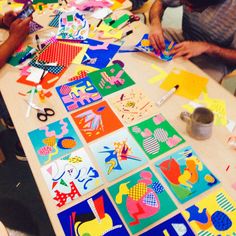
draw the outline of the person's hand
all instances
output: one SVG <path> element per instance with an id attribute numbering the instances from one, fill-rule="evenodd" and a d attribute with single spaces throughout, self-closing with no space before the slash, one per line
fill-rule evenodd
<path id="1" fill-rule="evenodd" d="M 13 11 L 9 11 L 5 13 L 2 19 L 4 25 L 9 28 L 11 24 L 15 21 L 17 17 L 17 13 Z"/>
<path id="2" fill-rule="evenodd" d="M 207 52 L 210 46 L 207 42 L 199 42 L 186 41 L 176 44 L 174 48 L 168 53 L 173 54 L 174 54 L 174 56 L 173 58 L 181 57 L 181 56 L 185 58 L 185 59 L 189 59 L 193 57 L 195 57 Z"/>
<path id="3" fill-rule="evenodd" d="M 163 32 L 163 30 L 160 23 L 152 23 L 150 28 L 149 37 L 150 42 L 153 47 L 156 51 L 161 51 L 165 50 L 165 42 Z"/>
<path id="4" fill-rule="evenodd" d="M 31 17 L 28 17 L 24 19 L 16 19 L 10 26 L 9 35 L 10 33 L 9 37 L 15 44 L 19 45 L 24 41 L 27 36 L 29 32 L 29 26 L 31 19 Z"/>

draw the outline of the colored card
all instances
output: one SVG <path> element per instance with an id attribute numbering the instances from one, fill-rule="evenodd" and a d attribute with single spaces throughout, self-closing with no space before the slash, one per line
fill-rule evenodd
<path id="1" fill-rule="evenodd" d="M 180 213 L 156 226 L 150 230 L 140 235 L 141 236 L 185 236 L 193 236 L 195 235 L 191 229 L 188 224 Z"/>
<path id="2" fill-rule="evenodd" d="M 178 69 L 173 69 L 170 73 L 160 86 L 160 88 L 161 88 L 168 91 L 174 87 L 174 86 L 179 85 L 179 87 L 175 93 L 176 94 L 184 97 L 191 100 L 197 99 L 204 90 L 208 82 L 208 79 L 204 77 L 194 74 L 190 72 Z"/>
<path id="3" fill-rule="evenodd" d="M 83 60 L 82 64 L 90 66 L 97 68 L 102 69 L 107 66 L 114 56 L 118 51 L 120 47 L 120 46 L 114 44 L 110 44 L 107 42 L 100 41 L 87 38 L 87 39 L 81 42 L 81 43 L 89 45 L 89 47 L 83 59 Z"/>
<path id="4" fill-rule="evenodd" d="M 41 170 L 50 192 L 57 206 L 60 207 L 87 193 L 101 185 L 102 181 L 98 172 L 90 160 L 87 153 L 85 152 L 84 148 L 77 150 L 70 154 L 47 165 L 42 167 Z"/>
<path id="5" fill-rule="evenodd" d="M 141 166 L 147 162 L 146 156 L 140 148 L 126 129 L 122 129 L 106 137 L 90 145 L 90 148 L 94 156 L 108 181 L 111 181 L 118 178 Z"/>
<path id="6" fill-rule="evenodd" d="M 89 73 L 88 76 L 92 81 L 95 86 L 98 90 L 101 95 L 104 96 L 108 95 L 115 92 L 123 89 L 134 84 L 135 83 L 125 71 L 121 68 L 119 64 L 113 64 L 113 65 L 97 71 Z"/>
<path id="7" fill-rule="evenodd" d="M 147 168 L 125 179 L 110 187 L 109 191 L 120 212 L 129 228 L 134 235 L 136 233 L 164 217 L 175 210 L 176 210 L 176 206 L 150 168 Z"/>
<path id="8" fill-rule="evenodd" d="M 56 87 L 56 89 L 67 111 L 72 111 L 97 101 L 103 98 L 101 96 L 97 90 L 94 86 L 91 81 L 87 76 L 86 78 L 78 80 Z"/>
<path id="9" fill-rule="evenodd" d="M 111 236 L 130 236 L 111 202 L 108 196 L 104 190 L 103 190 L 98 193 L 84 201 L 58 214 L 59 219 L 63 228 L 65 235 L 76 236 L 80 235 L 87 236 L 85 235 L 98 236 L 104 235 Z"/>
<path id="10" fill-rule="evenodd" d="M 41 165 L 47 164 L 51 161 L 72 152 L 77 149 L 83 146 L 83 145 L 77 135 L 68 118 L 63 119 L 55 122 L 35 130 L 28 133 L 30 139 L 34 148 L 39 161 Z"/>
<path id="11" fill-rule="evenodd" d="M 78 128 L 87 142 L 90 142 L 94 140 L 112 132 L 124 126 L 122 124 L 120 121 L 111 109 L 107 102 L 104 101 L 97 104 L 81 110 L 71 114 Z"/>
<path id="12" fill-rule="evenodd" d="M 63 12 L 59 11 L 57 13 L 51 21 L 50 20 L 49 26 L 57 28 L 59 27 L 59 20 L 60 16 L 62 13 Z"/>
<path id="13" fill-rule="evenodd" d="M 44 50 L 40 54 L 37 59 L 40 62 L 53 63 L 57 63 L 58 65 L 67 67 L 71 64 L 73 60 L 81 50 L 81 47 L 76 46 L 59 42 L 55 42 L 51 44 Z"/>
<path id="14" fill-rule="evenodd" d="M 25 56 L 31 51 L 32 47 L 28 46 L 25 48 L 22 47 L 18 50 L 9 58 L 8 63 L 13 66 L 16 66 L 20 64 L 20 60 Z M 33 57 L 32 55 L 31 57 Z"/>
<path id="15" fill-rule="evenodd" d="M 184 203 L 213 187 L 219 183 L 219 181 L 208 169 L 200 159 L 196 153 L 190 145 L 156 162 L 155 165 L 158 171 L 164 178 L 167 184 L 173 193 L 181 203 Z"/>
<path id="16" fill-rule="evenodd" d="M 130 124 L 134 122 L 138 122 L 140 120 L 151 116 L 157 113 L 157 108 L 153 101 L 150 100 L 140 88 L 136 87 L 132 87 L 130 90 L 126 90 L 119 93 L 117 96 L 113 97 L 109 100 L 112 104 L 122 121 L 126 123 L 126 124 Z"/>
<path id="17" fill-rule="evenodd" d="M 189 223 L 191 227 L 196 233 L 196 234 L 201 236 L 205 235 L 214 236 L 218 235 L 225 236 L 231 235 L 230 236 L 236 235 L 236 204 L 234 200 L 226 193 L 222 188 L 215 191 L 209 195 L 204 197 L 204 198 L 192 206 L 188 208 L 182 213 L 185 218 Z"/>
<path id="18" fill-rule="evenodd" d="M 164 153 L 185 142 L 185 141 L 169 123 L 161 114 L 157 114 L 159 115 L 154 116 L 151 118 L 137 124 L 129 127 L 129 130 L 133 136 L 139 144 L 149 158 L 152 159 Z"/>
<path id="19" fill-rule="evenodd" d="M 140 51 L 144 52 L 150 55 L 158 58 L 164 61 L 168 61 L 172 60 L 173 56 L 174 55 L 169 54 L 169 53 L 173 47 L 174 47 L 176 43 L 173 41 L 171 41 L 171 42 L 166 39 L 165 40 L 165 50 L 163 51 L 156 51 L 152 46 L 149 40 L 149 36 L 148 34 L 144 34 L 143 38 L 140 41 L 140 42 L 134 47 Z"/>
<path id="20" fill-rule="evenodd" d="M 74 11 L 70 12 L 64 12 L 60 15 L 59 20 L 59 28 L 57 34 L 57 38 L 65 40 L 65 39 L 70 40 L 85 40 L 88 36 L 89 26 L 88 22 L 84 16 L 84 15 L 78 12 Z"/>
<path id="21" fill-rule="evenodd" d="M 29 24 L 29 29 L 30 27 L 29 32 L 29 34 L 31 34 L 43 28 L 43 26 L 34 21 L 31 21 Z"/>

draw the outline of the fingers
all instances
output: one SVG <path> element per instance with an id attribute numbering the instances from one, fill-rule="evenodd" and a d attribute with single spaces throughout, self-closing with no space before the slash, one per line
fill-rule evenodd
<path id="1" fill-rule="evenodd" d="M 24 20 L 20 23 L 24 25 L 29 25 L 29 24 L 32 19 L 31 17 L 28 17 L 24 19 L 22 19 Z"/>
<path id="2" fill-rule="evenodd" d="M 156 51 L 159 51 L 158 42 L 157 36 L 156 38 L 154 35 L 153 35 L 149 37 L 150 42 L 153 47 Z"/>

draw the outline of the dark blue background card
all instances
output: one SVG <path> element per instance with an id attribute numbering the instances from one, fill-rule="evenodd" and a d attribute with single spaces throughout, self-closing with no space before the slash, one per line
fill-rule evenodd
<path id="1" fill-rule="evenodd" d="M 101 99 L 102 99 L 102 97 L 94 86 L 91 80 L 87 77 L 84 78 L 79 80 L 78 80 L 56 87 L 56 89 L 67 111 L 72 111 L 82 107 L 88 105 Z"/>
<path id="2" fill-rule="evenodd" d="M 60 221 L 66 236 L 75 236 L 75 229 L 79 233 L 76 235 L 95 235 L 96 231 L 96 235 L 117 236 L 130 236 L 113 206 L 104 189 L 90 198 L 62 212 L 57 215 Z M 94 203 L 95 207 L 96 208 L 100 219 L 100 224 L 96 219 L 88 203 L 88 200 Z M 114 229 L 109 232 L 106 232 L 113 227 Z M 83 223 L 79 225 L 78 221 Z M 105 227 L 101 227 L 104 223 Z M 95 226 L 99 225 L 99 229 Z"/>
<path id="3" fill-rule="evenodd" d="M 164 236 L 166 235 L 177 236 L 181 235 L 186 236 L 195 236 L 195 235 L 188 224 L 180 213 L 175 216 L 160 224 L 148 231 L 140 235 L 141 236 Z"/>
<path id="4" fill-rule="evenodd" d="M 82 64 L 90 66 L 101 69 L 105 67 L 109 64 L 110 61 L 119 50 L 120 48 L 120 46 L 106 42 L 99 41 L 87 38 L 87 39 L 81 42 L 83 44 L 88 44 L 89 46 L 84 57 L 82 61 Z"/>

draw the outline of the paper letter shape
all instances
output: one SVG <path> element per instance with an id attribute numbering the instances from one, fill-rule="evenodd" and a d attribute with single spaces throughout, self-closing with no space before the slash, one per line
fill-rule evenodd
<path id="1" fill-rule="evenodd" d="M 155 165 L 158 171 L 164 178 L 167 184 L 173 193 L 182 204 L 188 201 L 218 184 L 219 180 L 213 175 L 199 158 L 195 151 L 194 151 L 190 145 L 156 162 Z"/>
<path id="2" fill-rule="evenodd" d="M 96 169 L 90 160 L 87 153 L 85 152 L 84 148 L 76 150 L 76 151 L 41 168 L 42 173 L 50 192 L 58 207 L 62 207 L 62 206 L 100 186 L 102 183 L 99 172 Z"/>
<path id="3" fill-rule="evenodd" d="M 39 161 L 41 165 L 47 164 L 51 161 L 56 159 L 66 154 L 70 153 L 83 146 L 75 131 L 72 126 L 68 118 L 64 118 L 64 119 L 54 122 L 43 127 L 37 129 L 28 133 L 30 139 L 34 148 Z"/>
<path id="4" fill-rule="evenodd" d="M 234 200 L 229 196 L 223 188 L 221 188 L 206 196 L 201 200 L 192 206 L 188 208 L 182 213 L 187 221 L 188 221 L 191 227 L 197 235 L 232 235 L 232 236 L 236 234 L 236 204 Z"/>
<path id="5" fill-rule="evenodd" d="M 144 121 L 137 124 L 129 127 L 129 130 L 135 139 L 144 151 L 149 158 L 152 159 L 158 156 L 185 142 L 185 141 L 169 123 L 161 114 L 157 114 L 157 115 Z"/>
<path id="6" fill-rule="evenodd" d="M 134 234 L 145 228 L 151 224 L 159 220 L 175 210 L 176 206 L 150 168 L 146 168 L 141 171 L 115 184 L 108 189 L 119 210 L 130 230 Z"/>
<path id="7" fill-rule="evenodd" d="M 120 177 L 134 169 L 138 168 L 147 162 L 146 156 L 133 139 L 126 129 L 122 129 L 108 136 L 91 144 L 90 148 L 94 156 L 108 181 L 111 181 Z"/>
<path id="8" fill-rule="evenodd" d="M 111 202 L 108 196 L 104 190 L 103 190 L 98 193 L 84 201 L 58 214 L 59 219 L 63 228 L 65 235 L 75 236 L 82 235 L 100 236 L 103 235 L 115 236 L 119 235 L 126 236 L 130 236 Z"/>

